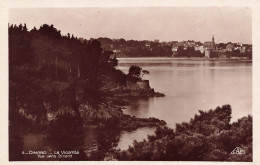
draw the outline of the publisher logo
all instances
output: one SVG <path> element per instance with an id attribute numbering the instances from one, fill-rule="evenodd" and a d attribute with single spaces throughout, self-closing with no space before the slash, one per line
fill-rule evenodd
<path id="1" fill-rule="evenodd" d="M 230 153 L 233 154 L 245 154 L 245 151 L 239 147 L 237 147 Z"/>

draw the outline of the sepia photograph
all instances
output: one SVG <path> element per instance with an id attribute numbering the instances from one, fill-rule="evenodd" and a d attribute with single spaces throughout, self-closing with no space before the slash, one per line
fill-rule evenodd
<path id="1" fill-rule="evenodd" d="M 212 6 L 144 7 L 86 7 L 62 7 L 8 8 L 8 17 L 8 140 L 9 162 L 22 161 L 191 161 L 224 162 L 253 162 L 253 119 L 252 90 L 253 75 L 252 8 L 244 6 Z"/>

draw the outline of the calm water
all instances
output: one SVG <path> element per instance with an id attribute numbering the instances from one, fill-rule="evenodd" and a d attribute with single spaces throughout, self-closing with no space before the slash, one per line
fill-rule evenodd
<path id="1" fill-rule="evenodd" d="M 150 71 L 150 75 L 146 75 L 142 78 L 150 80 L 150 85 L 156 91 L 164 93 L 167 96 L 159 98 L 137 99 L 131 101 L 131 105 L 127 107 L 124 112 L 137 117 L 156 117 L 164 120 L 167 122 L 168 126 L 174 128 L 176 123 L 178 123 L 190 120 L 198 110 L 207 110 L 226 104 L 230 104 L 232 108 L 232 122 L 243 116 L 251 114 L 252 108 L 252 62 L 224 61 L 195 60 L 162 58 L 142 58 L 124 59 L 120 59 L 118 68 L 127 73 L 130 66 L 133 65 L 137 65 L 146 70 Z"/>
<path id="2" fill-rule="evenodd" d="M 151 75 L 146 75 L 142 78 L 150 80 L 150 86 L 157 91 L 165 94 L 165 97 L 155 98 L 140 98 L 130 99 L 130 105 L 124 109 L 124 113 L 140 117 L 155 117 L 166 121 L 169 127 L 174 128 L 176 123 L 187 122 L 200 110 L 208 110 L 224 104 L 230 104 L 232 107 L 232 121 L 252 113 L 252 62 L 219 61 L 199 60 L 176 59 L 158 58 L 137 58 L 125 59 L 123 58 L 119 60 L 118 70 L 119 69 L 126 73 L 131 65 L 138 65 L 144 69 L 149 71 Z M 128 148 L 134 140 L 140 141 L 154 132 L 154 128 L 141 128 L 131 132 L 114 130 L 103 130 L 89 129 L 79 136 L 74 137 L 69 141 L 59 145 L 60 141 L 50 140 L 46 134 L 42 133 L 20 133 L 14 136 L 10 136 L 14 143 L 19 140 L 17 152 L 32 150 L 47 150 L 51 152 L 54 150 L 71 149 L 80 149 L 82 154 L 87 154 L 91 151 L 103 146 L 112 145 L 123 150 Z M 36 157 L 25 157 L 24 159 L 31 160 Z M 109 139 L 107 144 L 104 144 L 104 139 Z"/>

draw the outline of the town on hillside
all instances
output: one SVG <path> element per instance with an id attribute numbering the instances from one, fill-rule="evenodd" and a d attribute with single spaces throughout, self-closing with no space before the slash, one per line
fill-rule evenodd
<path id="1" fill-rule="evenodd" d="M 211 41 L 207 41 L 203 43 L 199 41 L 190 40 L 178 42 L 179 41 L 161 42 L 157 39 L 153 41 L 144 40 L 140 41 L 134 40 L 116 39 L 102 38 L 98 38 L 102 45 L 105 50 L 109 50 L 113 51 L 116 57 L 177 57 L 193 57 L 210 58 L 233 59 L 252 59 L 252 44 L 236 43 L 229 42 L 227 43 L 215 43 L 214 35 L 213 34 Z M 93 41 L 93 38 L 89 39 Z"/>

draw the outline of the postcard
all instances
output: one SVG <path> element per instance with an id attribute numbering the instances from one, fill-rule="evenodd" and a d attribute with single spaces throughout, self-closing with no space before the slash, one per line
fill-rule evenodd
<path id="1" fill-rule="evenodd" d="M 251 164 L 260 163 L 256 157 L 258 148 L 257 131 L 259 100 L 259 69 L 257 65 L 259 61 L 259 46 L 257 27 L 259 23 L 259 8 L 254 1 L 247 3 L 233 1 L 220 3 L 199 2 L 192 5 L 183 2 L 165 3 L 152 2 L 143 4 L 124 3 L 117 1 L 92 3 L 88 1 L 73 4 L 64 0 L 63 4 L 38 3 L 22 4 L 6 3 L 3 8 L 6 17 L 2 32 L 5 37 L 1 47 L 5 48 L 3 64 L 4 78 L 3 87 L 5 91 L 2 110 L 6 117 L 1 125 L 6 142 L 1 152 L 6 163 L 25 163 L 29 161 L 60 163 L 64 161 L 70 162 L 107 161 L 117 162 L 150 161 L 160 163 L 186 163 L 190 162 L 211 164 L 218 162 L 228 163 L 241 162 Z"/>

